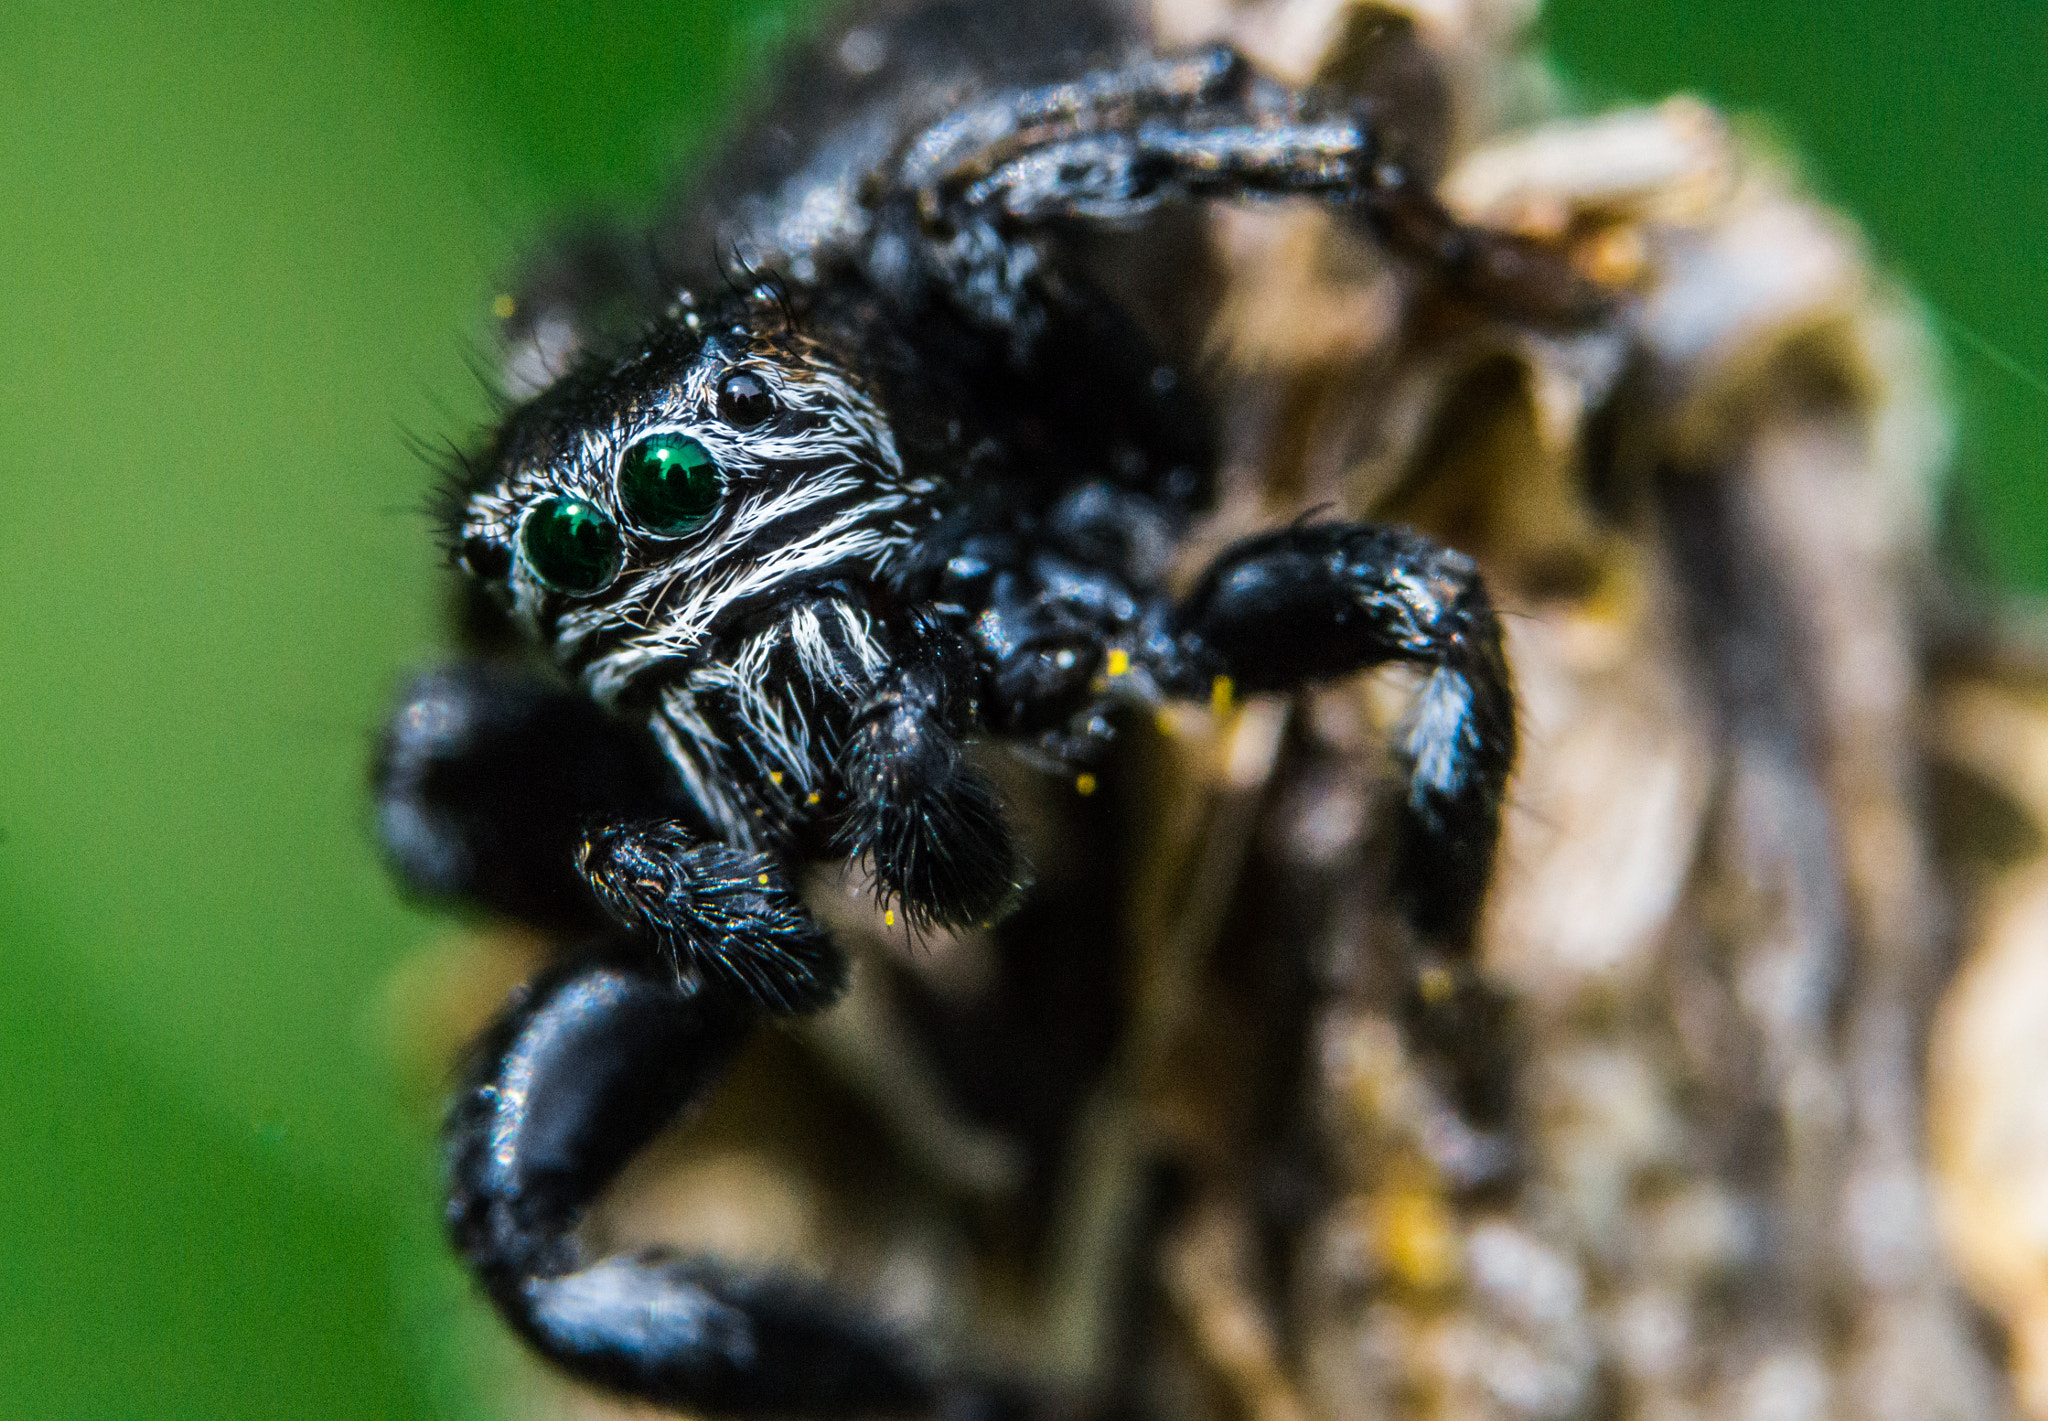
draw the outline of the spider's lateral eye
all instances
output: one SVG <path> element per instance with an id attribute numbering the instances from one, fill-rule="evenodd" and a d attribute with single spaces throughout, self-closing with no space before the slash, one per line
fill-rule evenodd
<path id="1" fill-rule="evenodd" d="M 500 581 L 509 573 L 512 561 L 511 549 L 495 539 L 479 534 L 464 538 L 457 551 L 457 563 L 472 576 L 483 581 Z"/>
<path id="2" fill-rule="evenodd" d="M 735 427 L 750 427 L 761 423 L 773 413 L 773 400 L 763 382 L 756 376 L 742 370 L 728 375 L 721 381 L 717 396 L 718 410 L 721 418 Z"/>
<path id="3" fill-rule="evenodd" d="M 580 595 L 601 591 L 617 577 L 623 563 L 623 545 L 617 528 L 601 510 L 585 500 L 555 495 L 537 502 L 527 513 L 520 530 L 520 549 L 534 574 L 544 585 L 561 592 Z"/>
<path id="4" fill-rule="evenodd" d="M 652 533 L 668 535 L 686 534 L 707 523 L 723 492 L 723 475 L 699 441 L 679 434 L 658 434 L 635 443 L 624 453 L 616 480 L 620 503 L 635 525 Z"/>

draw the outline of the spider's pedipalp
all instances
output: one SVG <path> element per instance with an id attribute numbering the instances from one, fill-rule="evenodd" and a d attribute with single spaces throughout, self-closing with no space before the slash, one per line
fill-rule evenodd
<path id="1" fill-rule="evenodd" d="M 973 720 L 961 689 L 972 684 L 975 674 L 969 649 L 949 634 L 926 628 L 916 649 L 879 687 L 857 713 L 838 766 L 848 801 L 835 842 L 852 856 L 867 859 L 885 901 L 902 904 L 912 923 L 959 927 L 985 922 L 1006 912 L 1022 890 L 1025 870 L 993 786 L 968 761 L 959 736 Z"/>
<path id="2" fill-rule="evenodd" d="M 782 864 L 770 856 L 703 842 L 689 827 L 670 820 L 606 825 L 588 832 L 576 850 L 576 866 L 611 919 L 658 950 L 684 980 L 700 980 L 717 990 L 736 993 L 776 1013 L 809 1012 L 829 1005 L 846 987 L 845 957 L 812 921 L 798 900 Z"/>

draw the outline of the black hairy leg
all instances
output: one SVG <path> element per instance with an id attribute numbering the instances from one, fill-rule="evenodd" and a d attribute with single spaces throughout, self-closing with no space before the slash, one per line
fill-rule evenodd
<path id="1" fill-rule="evenodd" d="M 866 858 L 885 902 L 900 902 L 912 924 L 970 926 L 1003 913 L 1017 895 L 1024 870 L 993 786 L 968 762 L 960 735 L 973 721 L 976 668 L 967 645 L 928 616 L 919 618 L 906 652 L 856 714 L 837 767 L 847 803 L 835 843 L 852 856 Z"/>
<path id="2" fill-rule="evenodd" d="M 709 1260 L 659 1250 L 590 1258 L 574 1233 L 584 1210 L 634 1154 L 708 1088 L 743 1039 L 753 1019 L 714 994 L 601 964 L 546 979 L 532 987 L 477 1048 L 471 1074 L 447 1125 L 451 1180 L 448 1222 L 456 1248 L 511 1326 L 548 1359 L 584 1380 L 666 1406 L 726 1416 L 828 1417 L 914 1413 L 931 1407 L 932 1391 L 904 1348 L 882 1330 L 851 1318 L 830 1298 L 785 1280 L 743 1273 Z"/>
<path id="3" fill-rule="evenodd" d="M 587 699 L 527 673 L 487 663 L 471 663 L 426 674 L 407 687 L 382 739 L 372 773 L 380 838 L 397 875 L 414 892 L 429 899 L 458 899 L 546 926 L 580 928 L 595 923 L 594 906 L 575 870 L 575 852 L 586 821 L 595 815 L 653 817 L 686 809 L 653 739 L 644 728 L 607 716 Z"/>
<path id="4" fill-rule="evenodd" d="M 1018 259 L 1002 233 L 1073 221 L 1127 221 L 1163 206 L 1213 198 L 1308 196 L 1352 204 L 1383 244 L 1415 260 L 1451 289 L 1527 319 L 1578 323 L 1606 307 L 1606 295 L 1552 253 L 1531 242 L 1459 223 L 1436 199 L 1407 139 L 1372 122 L 1368 104 L 1333 104 L 1301 95 L 1258 75 L 1237 51 L 1218 44 L 1189 57 L 1145 60 L 1064 83 L 1000 94 L 948 118 L 921 136 L 896 174 L 924 226 L 943 242 L 935 247 L 954 287 L 974 305 L 1014 321 L 1007 292 L 1017 283 Z"/>
<path id="5" fill-rule="evenodd" d="M 1166 678 L 1181 694 L 1200 695 L 1220 676 L 1242 691 L 1279 690 L 1397 660 L 1427 671 L 1397 748 L 1409 776 L 1394 881 L 1418 930 L 1451 946 L 1467 943 L 1490 875 L 1505 785 L 1517 749 L 1514 704 L 1498 621 L 1472 560 L 1407 530 L 1348 524 L 1294 526 L 1239 543 L 1219 556 L 1175 614 L 1175 653 Z"/>
<path id="6" fill-rule="evenodd" d="M 588 833 L 577 850 L 575 863 L 602 908 L 638 942 L 654 949 L 680 980 L 693 979 L 782 1013 L 810 1012 L 828 1005 L 845 989 L 845 958 L 803 908 L 782 864 L 769 855 L 703 841 L 675 820 L 609 824 Z"/>
<path id="7" fill-rule="evenodd" d="M 1219 677 L 1241 692 L 1281 691 L 1399 660 L 1427 671 L 1397 748 L 1408 778 L 1394 879 L 1414 926 L 1436 943 L 1456 947 L 1468 941 L 1489 878 L 1505 785 L 1517 749 L 1513 696 L 1497 618 L 1472 560 L 1408 530 L 1351 524 L 1298 525 L 1239 543 L 1221 554 L 1177 607 L 1162 592 L 1172 524 L 1150 501 L 1102 484 L 1083 485 L 1043 515 L 979 516 L 934 536 L 917 589 L 967 624 L 988 666 L 982 718 L 1000 734 L 1035 736 L 1053 759 L 1086 760 L 1110 732 L 1099 707 L 1106 677 L 1128 676 L 1123 694 L 1209 699 Z"/>

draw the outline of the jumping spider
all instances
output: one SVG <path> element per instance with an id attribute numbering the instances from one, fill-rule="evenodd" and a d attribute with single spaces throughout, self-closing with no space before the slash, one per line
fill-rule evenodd
<path id="1" fill-rule="evenodd" d="M 1103 750 L 1120 707 L 1288 688 L 1399 660 L 1425 672 L 1395 753 L 1408 778 L 1394 876 L 1415 929 L 1453 954 L 1467 941 L 1488 877 L 1516 724 L 1498 624 L 1470 559 L 1405 530 L 1311 520 L 1229 546 L 1181 596 L 1168 590 L 1169 562 L 1205 497 L 1216 456 L 1202 399 L 1079 258 L 1092 237 L 1205 201 L 1287 197 L 1342 205 L 1421 280 L 1547 321 L 1587 310 L 1588 289 L 1541 251 L 1453 223 L 1429 194 L 1427 158 L 1360 103 L 1286 91 L 1227 48 L 1156 58 L 1111 4 L 971 8 L 943 2 L 842 30 L 786 67 L 782 98 L 642 245 L 591 239 L 545 270 L 518 303 L 509 413 L 457 471 L 446 504 L 447 543 L 485 622 L 516 630 L 552 657 L 550 675 L 481 659 L 419 681 L 389 727 L 377 769 L 380 832 L 406 886 L 544 925 L 575 946 L 486 1035 L 449 1124 L 451 1230 L 458 1251 L 514 1329 L 570 1374 L 636 1397 L 716 1415 L 923 1412 L 972 1388 L 928 1370 L 913 1347 L 812 1291 L 695 1256 L 586 1256 L 578 1217 L 631 1157 L 711 1083 L 756 1023 L 829 1007 L 846 985 L 845 957 L 800 902 L 793 872 L 817 858 L 859 859 L 906 927 L 978 924 L 1003 916 L 1029 889 L 997 792 L 963 751 L 969 736 L 1000 737 L 1073 774 Z"/>

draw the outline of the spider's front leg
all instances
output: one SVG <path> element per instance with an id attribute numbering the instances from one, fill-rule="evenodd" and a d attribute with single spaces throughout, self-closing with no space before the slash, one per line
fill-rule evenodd
<path id="1" fill-rule="evenodd" d="M 634 1155 L 708 1088 L 763 1012 L 817 1009 L 842 989 L 844 958 L 804 914 L 775 860 L 696 838 L 675 814 L 686 808 L 643 728 L 607 718 L 585 699 L 523 674 L 476 664 L 434 673 L 412 685 L 385 735 L 376 770 L 380 826 L 394 864 L 418 892 L 462 899 L 582 938 L 584 959 L 533 984 L 474 1050 L 468 1080 L 449 1121 L 449 1227 L 460 1254 L 512 1325 L 543 1354 L 582 1380 L 668 1405 L 723 1416 L 900 1414 L 930 1409 L 930 1387 L 901 1344 L 815 1291 L 669 1252 L 592 1258 L 575 1234 L 584 1211 Z"/>
<path id="2" fill-rule="evenodd" d="M 575 865 L 576 846 L 591 820 L 659 819 L 684 807 L 671 775 L 646 729 L 608 717 L 588 699 L 524 671 L 475 661 L 427 673 L 407 687 L 384 732 L 372 771 L 379 837 L 394 871 L 413 893 L 425 899 L 460 901 L 549 929 L 574 932 L 602 925 Z"/>
<path id="3" fill-rule="evenodd" d="M 1451 945 L 1468 943 L 1491 870 L 1505 786 L 1517 747 L 1514 702 L 1498 621 L 1471 559 L 1406 530 L 1351 524 L 1295 526 L 1242 542 L 1222 554 L 1175 612 L 1173 650 L 1159 674 L 1179 694 L 1206 695 L 1220 676 L 1242 691 L 1281 690 L 1399 660 L 1427 670 L 1399 747 L 1409 777 L 1394 880 L 1405 894 L 1410 918 L 1426 935 Z"/>
<path id="4" fill-rule="evenodd" d="M 581 1379 L 666 1406 L 714 1415 L 818 1417 L 911 1413 L 930 1409 L 933 1390 L 899 1341 L 849 1315 L 828 1296 L 783 1280 L 741 1273 L 711 1260 L 662 1250 L 591 1258 L 575 1235 L 580 1216 L 623 1166 L 712 1083 L 758 1015 L 750 1003 L 729 993 L 597 964 L 547 978 L 533 986 L 478 1047 L 469 1081 L 449 1122 L 451 1232 L 462 1256 L 511 1325 L 547 1357 Z"/>
<path id="5" fill-rule="evenodd" d="M 836 999 L 845 982 L 844 958 L 804 911 L 780 859 L 706 840 L 683 816 L 690 808 L 646 729 L 606 715 L 583 697 L 521 672 L 475 663 L 431 673 L 409 687 L 385 734 L 374 770 L 380 835 L 398 874 L 423 898 L 459 900 L 563 933 L 603 933 L 667 968 L 679 980 L 699 978 L 780 1011 L 816 1010 Z"/>

